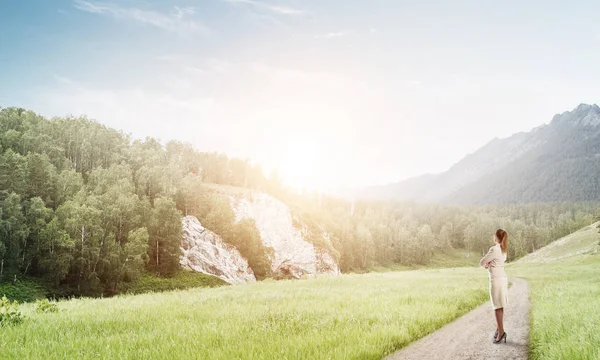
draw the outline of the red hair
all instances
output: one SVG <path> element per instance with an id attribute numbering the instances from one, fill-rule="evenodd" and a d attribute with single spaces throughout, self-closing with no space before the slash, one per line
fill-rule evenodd
<path id="1" fill-rule="evenodd" d="M 495 234 L 496 238 L 498 239 L 503 253 L 505 254 L 507 253 L 508 245 L 508 236 L 507 232 L 501 229 L 498 229 Z"/>

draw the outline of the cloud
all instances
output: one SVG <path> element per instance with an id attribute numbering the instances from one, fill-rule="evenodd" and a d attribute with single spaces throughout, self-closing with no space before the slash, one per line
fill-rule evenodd
<path id="1" fill-rule="evenodd" d="M 266 75 L 275 80 L 282 81 L 289 81 L 298 80 L 303 81 L 311 78 L 312 74 L 302 70 L 297 69 L 280 67 L 270 66 L 263 63 L 255 63 L 249 66 L 253 72 Z"/>
<path id="2" fill-rule="evenodd" d="M 192 74 L 201 75 L 223 73 L 228 73 L 237 69 L 239 65 L 235 63 L 214 57 L 201 59 L 194 59 L 189 56 L 178 54 L 166 54 L 156 58 L 157 60 L 167 62 L 175 66 L 176 68 L 185 70 Z"/>
<path id="3" fill-rule="evenodd" d="M 178 63 L 186 59 L 187 57 L 186 55 L 178 54 L 167 54 L 156 57 L 158 58 L 156 59 L 162 61 L 167 61 L 171 62 Z"/>
<path id="4" fill-rule="evenodd" d="M 285 15 L 290 15 L 295 16 L 307 14 L 305 10 L 298 9 L 282 5 L 274 5 L 254 0 L 221 0 L 228 3 L 235 4 L 246 4 L 253 7 L 257 9 L 267 10 L 274 13 Z"/>
<path id="5" fill-rule="evenodd" d="M 319 34 L 315 35 L 315 38 L 320 39 L 331 39 L 343 37 L 349 35 L 353 33 L 352 31 L 340 31 L 336 32 L 331 32 L 323 34 Z"/>
<path id="6" fill-rule="evenodd" d="M 215 137 L 217 133 L 225 131 L 219 123 L 213 120 L 223 118 L 225 111 L 221 103 L 211 96 L 205 96 L 196 88 L 177 93 L 165 88 L 156 88 L 152 89 L 136 87 L 116 88 L 104 88 L 80 82 L 67 77 L 55 75 L 56 85 L 49 88 L 42 89 L 36 95 L 40 107 L 52 115 L 63 115 L 67 113 L 77 114 L 86 114 L 112 127 L 134 133 L 137 138 L 152 136 L 166 140 L 178 138 L 187 141 L 192 141 L 199 130 Z M 168 119 L 177 119 L 177 126 L 171 126 Z"/>
<path id="7" fill-rule="evenodd" d="M 195 15 L 195 9 L 191 7 L 179 7 L 175 6 L 172 11 L 168 13 L 151 10 L 147 10 L 136 8 L 125 8 L 115 4 L 109 3 L 104 3 L 81 0 L 75 0 L 73 6 L 79 10 L 95 14 L 106 15 L 110 15 L 117 19 L 121 19 L 134 21 L 159 28 L 164 30 L 181 34 L 188 34 L 195 33 L 206 34 L 210 32 L 205 26 L 193 20 L 188 19 L 188 15 Z"/>
<path id="8" fill-rule="evenodd" d="M 305 13 L 305 11 L 288 7 L 282 6 L 267 6 L 268 9 L 275 12 L 282 14 L 289 15 L 301 15 Z"/>

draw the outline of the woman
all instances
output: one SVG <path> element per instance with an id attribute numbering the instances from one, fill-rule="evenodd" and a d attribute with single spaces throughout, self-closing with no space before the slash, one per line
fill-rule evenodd
<path id="1" fill-rule="evenodd" d="M 504 307 L 507 305 L 508 278 L 504 268 L 504 264 L 507 258 L 508 235 L 505 230 L 499 229 L 495 232 L 494 241 L 496 245 L 491 247 L 488 252 L 480 261 L 480 265 L 488 269 L 490 281 L 490 297 L 495 313 L 497 328 L 494 338 L 494 343 L 500 343 L 503 339 L 506 344 L 507 333 L 504 331 L 503 322 Z"/>

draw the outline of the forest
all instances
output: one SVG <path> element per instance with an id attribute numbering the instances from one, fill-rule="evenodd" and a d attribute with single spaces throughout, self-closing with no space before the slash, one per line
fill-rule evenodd
<path id="1" fill-rule="evenodd" d="M 192 145 L 172 140 L 165 143 L 153 138 L 140 140 L 85 117 L 60 117 L 49 119 L 21 108 L 0 108 L 0 283 L 19 279 L 37 279 L 50 294 L 95 296 L 116 294 L 143 275 L 170 277 L 181 271 L 179 264 L 182 215 L 195 215 L 207 227 L 240 250 L 259 279 L 270 278 L 269 258 L 272 249 L 264 247 L 253 221 L 235 223 L 228 203 L 207 189 L 206 184 L 229 185 L 271 194 L 289 205 L 295 219 L 306 225 L 309 240 L 320 246 L 319 235 L 327 231 L 342 272 L 367 271 L 373 266 L 404 265 L 426 265 L 433 254 L 450 248 L 464 249 L 478 257 L 490 247 L 493 230 L 501 226 L 510 233 L 509 260 L 514 260 L 554 240 L 593 222 L 599 205 L 592 202 L 571 202 L 477 207 L 465 207 L 389 202 L 350 201 L 307 192 L 300 194 L 284 187 L 275 170 L 267 176 L 258 164 L 220 154 L 197 151 Z"/>

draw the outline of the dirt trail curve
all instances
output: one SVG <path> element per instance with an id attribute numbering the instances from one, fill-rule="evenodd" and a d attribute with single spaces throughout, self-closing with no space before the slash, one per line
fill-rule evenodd
<path id="1" fill-rule="evenodd" d="M 528 359 L 529 309 L 528 282 L 518 278 L 510 278 L 512 285 L 509 290 L 508 306 L 505 311 L 505 329 L 507 333 L 507 344 L 493 344 L 492 339 L 495 328 L 494 314 L 489 301 L 483 305 L 435 332 L 409 345 L 403 349 L 389 356 L 386 360 L 392 360 L 433 359 L 437 360 L 448 359 Z"/>

